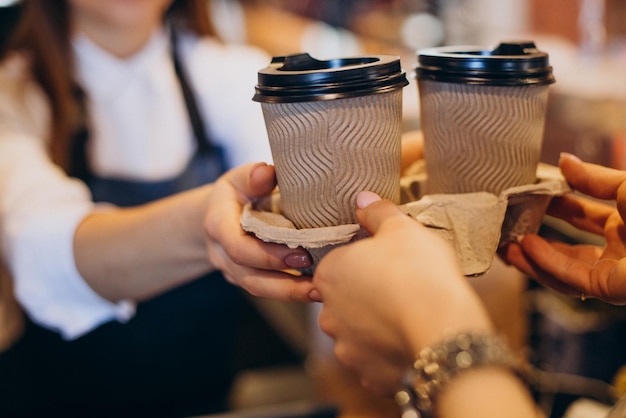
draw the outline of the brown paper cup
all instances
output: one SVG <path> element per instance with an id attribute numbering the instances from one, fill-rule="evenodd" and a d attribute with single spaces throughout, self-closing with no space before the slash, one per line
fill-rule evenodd
<path id="1" fill-rule="evenodd" d="M 388 93 L 334 100 L 296 103 L 263 103 L 262 106 L 277 176 L 282 205 L 281 210 L 298 228 L 312 228 L 355 223 L 356 196 L 360 191 L 369 190 L 399 204 L 400 191 L 401 127 L 402 103 L 401 90 L 396 90 Z"/>
<path id="2" fill-rule="evenodd" d="M 420 119 L 424 135 L 424 154 L 428 178 L 426 194 L 449 194 L 489 192 L 497 195 L 509 188 L 535 183 L 537 167 L 540 159 L 549 86 L 554 80 L 547 53 L 537 50 L 533 42 L 510 42 L 501 44 L 493 50 L 480 47 L 442 47 L 418 51 L 419 64 L 416 69 L 420 101 Z"/>
<path id="3" fill-rule="evenodd" d="M 422 127 L 425 139 L 424 153 L 428 172 L 427 193 L 467 193 L 485 191 L 497 194 L 511 187 L 535 183 L 537 166 L 540 159 L 549 86 L 494 86 L 439 82 L 427 80 L 418 80 L 420 98 Z"/>
<path id="4" fill-rule="evenodd" d="M 356 196 L 360 191 L 370 190 L 398 204 L 400 199 L 401 126 L 402 120 L 402 87 L 408 84 L 397 57 L 383 56 L 345 58 L 326 61 L 316 60 L 305 53 L 291 56 L 274 58 L 270 66 L 260 71 L 254 100 L 261 102 L 275 167 L 281 200 L 281 211 L 298 229 L 328 227 L 355 223 Z"/>

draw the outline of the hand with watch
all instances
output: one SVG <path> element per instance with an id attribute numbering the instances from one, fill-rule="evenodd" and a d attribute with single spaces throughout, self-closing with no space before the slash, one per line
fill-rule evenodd
<path id="1" fill-rule="evenodd" d="M 517 375 L 522 363 L 495 333 L 485 308 L 466 278 L 461 273 L 452 250 L 446 242 L 403 213 L 394 205 L 370 192 L 361 192 L 357 199 L 357 216 L 361 224 L 372 236 L 330 252 L 317 267 L 313 282 L 324 303 L 319 318 L 320 327 L 335 340 L 335 354 L 340 361 L 358 372 L 365 387 L 375 392 L 396 397 L 405 418 L 431 416 L 435 413 L 437 417 L 536 417 L 537 410 L 524 383 Z"/>

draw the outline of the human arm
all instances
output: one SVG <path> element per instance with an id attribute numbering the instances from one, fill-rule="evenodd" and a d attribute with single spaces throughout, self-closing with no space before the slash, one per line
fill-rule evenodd
<path id="1" fill-rule="evenodd" d="M 91 214 L 78 226 L 75 237 L 75 249 L 76 263 L 82 276 L 97 293 L 110 300 L 131 299 L 144 299 L 176 286 L 217 268 L 221 269 L 228 280 L 256 295 L 284 300 L 310 301 L 308 294 L 312 288 L 310 282 L 276 270 L 306 266 L 309 261 L 304 250 L 292 250 L 285 246 L 263 243 L 244 232 L 238 224 L 243 205 L 253 199 L 269 193 L 275 186 L 273 168 L 261 163 L 248 165 L 228 172 L 215 183 L 138 207 Z"/>
<path id="2" fill-rule="evenodd" d="M 0 197 L 3 255 L 14 281 L 16 296 L 31 318 L 37 322 L 58 330 L 67 338 L 74 338 L 102 323 L 116 318 L 123 321 L 132 316 L 132 301 L 190 279 L 190 274 L 210 270 L 207 260 L 207 244 L 217 247 L 215 240 L 224 239 L 230 252 L 242 251 L 246 255 L 238 255 L 241 264 L 258 262 L 249 260 L 245 245 L 253 246 L 256 255 L 261 254 L 262 265 L 270 266 L 266 250 L 279 257 L 284 249 L 275 250 L 280 246 L 261 245 L 250 237 L 236 235 L 242 233 L 238 223 L 238 200 L 230 207 L 215 206 L 216 221 L 227 215 L 237 219 L 237 224 L 232 223 L 233 232 L 223 228 L 219 235 L 211 236 L 205 245 L 204 215 L 210 195 L 224 205 L 223 199 L 233 198 L 246 199 L 245 193 L 252 186 L 247 183 L 249 166 L 229 173 L 219 181 L 221 193 L 209 193 L 212 186 L 134 209 L 102 208 L 92 203 L 88 191 L 83 184 L 66 176 L 50 162 L 40 142 L 32 137 L 6 133 L 0 139 Z M 251 289 L 257 293 L 269 291 L 267 296 L 278 297 L 288 295 L 295 298 L 306 293 L 310 284 L 283 273 L 251 268 L 236 271 L 244 277 L 272 278 L 261 283 L 271 285 L 271 289 Z M 86 245 L 84 239 L 99 239 L 96 235 L 88 237 L 93 231 L 120 240 L 123 246 L 99 244 L 98 251 L 89 250 L 92 244 Z M 150 259 L 168 263 L 169 283 L 165 282 L 153 268 L 146 270 L 136 265 L 147 264 Z M 143 247 L 135 246 L 141 235 L 136 231 L 142 231 L 150 239 L 142 241 Z M 194 231 L 190 236 L 179 234 L 182 224 Z M 271 178 L 269 187 L 273 187 L 273 172 L 271 168 L 261 168 Z M 244 190 L 233 191 L 238 183 L 226 182 L 234 176 Z M 229 260 L 224 255 L 219 267 L 227 269 Z M 153 288 L 141 287 L 134 283 L 142 279 Z M 111 224 L 122 230 L 122 234 L 112 233 Z M 302 258 L 303 252 L 288 249 L 287 254 L 298 253 Z M 168 210 L 171 222 L 162 222 Z M 185 237 L 190 238 L 188 242 L 174 242 Z M 192 244 L 194 249 L 183 252 L 174 249 L 189 249 Z M 91 260 L 82 259 L 86 250 Z M 77 271 L 77 264 L 83 271 L 85 278 Z M 171 260 L 175 257 L 182 257 L 177 264 Z M 175 234 L 167 235 L 167 229 L 174 230 Z M 222 209 L 236 211 L 223 214 Z M 158 239 L 151 238 L 157 233 L 162 236 Z M 75 230 L 87 227 L 76 235 Z M 93 266 L 89 271 L 86 266 L 93 262 Z M 281 289 L 289 289 L 280 295 Z M 230 195 L 223 190 L 232 191 Z"/>
<path id="3" fill-rule="evenodd" d="M 626 305 L 626 229 L 624 225 L 624 215 L 626 215 L 626 172 L 583 162 L 570 154 L 562 154 L 559 163 L 562 172 L 571 187 L 583 194 L 596 199 L 571 195 L 566 195 L 553 198 L 547 213 L 563 220 L 575 227 L 602 237 L 606 240 L 604 247 L 589 245 L 571 245 L 560 242 L 549 242 L 535 234 L 526 235 L 517 243 L 511 243 L 500 253 L 504 259 L 544 285 L 567 295 L 576 296 L 594 297 L 616 305 Z M 615 206 L 601 202 L 598 200 L 615 201 Z"/>
<path id="4" fill-rule="evenodd" d="M 321 328 L 336 340 L 335 352 L 339 360 L 357 371 L 366 387 L 377 392 L 391 394 L 399 387 L 402 374 L 409 366 L 420 349 L 437 343 L 447 336 L 462 332 L 493 333 L 493 327 L 482 304 L 460 271 L 451 248 L 441 239 L 407 216 L 389 202 L 379 201 L 376 196 L 368 192 L 359 194 L 357 216 L 360 222 L 373 236 L 334 250 L 323 259 L 315 271 L 314 282 L 324 303 L 319 320 Z M 535 410 L 531 400 L 520 382 L 506 370 L 493 367 L 481 367 L 462 374 L 445 388 L 437 402 L 439 417 L 535 416 Z"/>

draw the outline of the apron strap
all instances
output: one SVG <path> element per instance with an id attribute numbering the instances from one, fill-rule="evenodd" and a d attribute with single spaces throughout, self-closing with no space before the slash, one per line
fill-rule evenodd
<path id="1" fill-rule="evenodd" d="M 82 87 L 76 83 L 73 87 L 73 96 L 79 112 L 79 120 L 77 128 L 74 133 L 72 138 L 70 138 L 70 162 L 68 174 L 73 177 L 80 179 L 87 182 L 91 175 L 88 165 L 86 148 L 89 135 L 88 120 L 86 105 L 86 95 Z"/>
<path id="2" fill-rule="evenodd" d="M 169 30 L 171 42 L 171 54 L 175 71 L 183 94 L 188 114 L 197 143 L 199 152 L 206 154 L 212 154 L 215 150 L 213 145 L 207 136 L 205 125 L 198 108 L 198 103 L 180 58 L 178 43 L 178 37 L 175 30 L 170 26 Z"/>

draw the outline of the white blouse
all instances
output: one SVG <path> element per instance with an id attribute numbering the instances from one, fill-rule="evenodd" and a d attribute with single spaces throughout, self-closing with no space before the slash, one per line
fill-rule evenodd
<path id="1" fill-rule="evenodd" d="M 110 320 L 126 321 L 135 313 L 132 300 L 113 303 L 100 297 L 82 279 L 76 268 L 73 253 L 73 238 L 76 227 L 86 215 L 95 210 L 105 210 L 92 203 L 89 191 L 83 183 L 68 177 L 50 161 L 45 148 L 49 113 L 44 97 L 36 84 L 27 78 L 24 58 L 15 56 L 0 65 L 0 251 L 14 279 L 16 296 L 31 319 L 44 326 L 57 330 L 67 339 L 75 338 Z M 92 172 L 101 176 L 143 180 L 161 180 L 181 173 L 195 150 L 195 142 L 171 59 L 168 36 L 162 31 L 154 34 L 143 50 L 128 59 L 121 60 L 109 54 L 83 36 L 78 36 L 73 43 L 79 80 L 89 96 L 90 136 L 88 155 Z M 257 71 L 269 63 L 269 56 L 259 50 L 239 45 L 225 45 L 212 40 L 185 35 L 180 38 L 180 51 L 183 63 L 195 91 L 211 140 L 224 147 L 227 162 L 231 167 L 254 161 L 272 162 L 260 105 L 252 101 Z"/>

